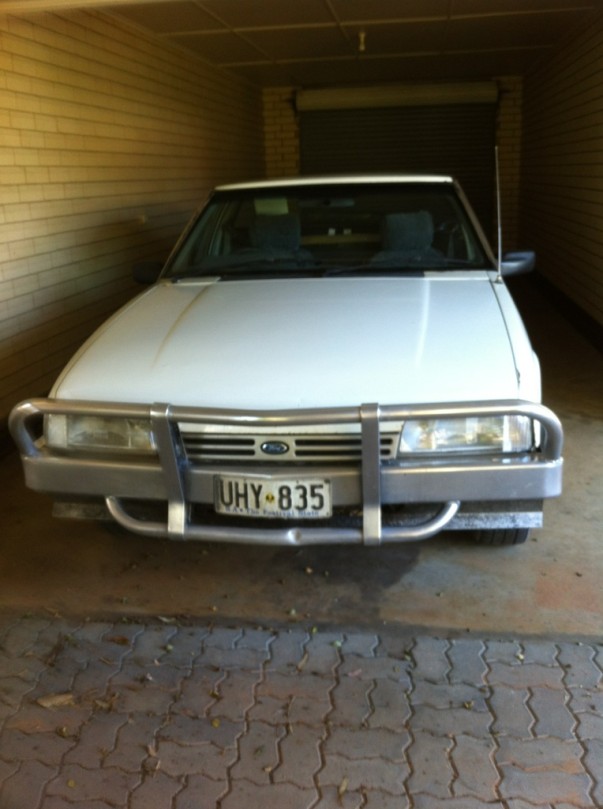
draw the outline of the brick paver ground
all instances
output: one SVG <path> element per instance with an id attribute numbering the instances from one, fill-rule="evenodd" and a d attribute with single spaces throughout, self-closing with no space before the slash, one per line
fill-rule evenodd
<path id="1" fill-rule="evenodd" d="M 603 645 L 549 640 L 497 640 L 321 631 L 296 625 L 278 630 L 180 625 L 159 620 L 151 624 L 83 622 L 27 617 L 0 617 L 0 809 L 313 809 L 535 809 L 572 809 L 603 806 Z"/>

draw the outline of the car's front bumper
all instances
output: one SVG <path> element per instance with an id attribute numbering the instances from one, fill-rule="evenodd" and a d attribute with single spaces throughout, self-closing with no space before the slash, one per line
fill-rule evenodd
<path id="1" fill-rule="evenodd" d="M 401 406 L 364 405 L 356 408 L 261 412 L 223 411 L 164 405 L 133 405 L 41 399 L 22 403 L 11 413 L 10 428 L 21 453 L 28 486 L 61 499 L 84 500 L 99 499 L 118 522 L 137 533 L 175 538 L 291 545 L 335 542 L 376 544 L 383 541 L 406 541 L 426 538 L 443 529 L 477 529 L 539 527 L 542 517 L 541 500 L 561 494 L 563 429 L 555 415 L 542 405 L 521 401 Z M 359 425 L 362 456 L 358 464 L 271 463 L 247 465 L 191 464 L 184 454 L 178 424 L 198 423 L 239 427 L 284 429 L 328 424 Z M 512 455 L 452 455 L 381 461 L 380 434 L 384 424 L 412 419 L 483 417 L 505 415 L 527 416 L 540 424 L 541 446 L 538 451 Z M 339 509 L 356 509 L 360 515 L 358 525 L 343 525 L 335 520 L 325 525 L 306 520 L 284 526 L 268 519 L 259 522 L 222 518 L 199 521 L 199 512 L 212 508 L 215 476 L 226 473 L 230 475 L 267 475 L 274 479 L 324 478 L 331 481 L 333 505 Z M 50 451 L 41 437 L 41 417 L 47 414 L 73 413 L 151 419 L 159 454 L 150 456 L 68 454 Z M 158 520 L 140 518 L 128 505 L 132 502 L 166 503 L 165 517 Z M 401 513 L 386 525 L 384 510 L 395 513 L 397 505 Z M 426 517 L 416 518 L 423 505 Z"/>

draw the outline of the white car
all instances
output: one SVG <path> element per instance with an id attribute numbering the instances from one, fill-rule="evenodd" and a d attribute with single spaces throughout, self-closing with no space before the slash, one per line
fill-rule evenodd
<path id="1" fill-rule="evenodd" d="M 21 403 L 13 411 L 10 422 L 30 488 L 54 495 L 63 516 L 108 516 L 137 534 L 174 538 L 295 545 L 314 543 L 376 543 L 424 539 L 442 530 L 471 530 L 479 541 L 492 544 L 520 544 L 542 521 L 543 499 L 561 494 L 563 433 L 557 417 L 541 404 L 540 367 L 503 277 L 532 268 L 532 253 L 512 254 L 498 262 L 456 181 L 434 175 L 288 180 L 218 187 L 187 229 L 164 267 L 139 266 L 136 277 L 152 284 L 101 327 L 75 355 L 46 398 Z"/>

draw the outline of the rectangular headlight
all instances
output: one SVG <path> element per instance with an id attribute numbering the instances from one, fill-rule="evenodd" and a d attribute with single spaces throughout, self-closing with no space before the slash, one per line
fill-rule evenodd
<path id="1" fill-rule="evenodd" d="M 100 451 L 127 450 L 141 452 L 151 452 L 156 450 L 150 421 L 143 419 L 135 419 L 119 417 L 104 417 L 84 415 L 49 415 L 46 419 L 46 442 L 52 448 Z"/>
<path id="2" fill-rule="evenodd" d="M 496 416 L 449 419 L 411 420 L 404 424 L 401 434 L 398 455 L 421 453 L 468 452 L 492 452 L 511 453 L 531 450 L 533 446 L 533 434 L 531 420 L 524 416 Z"/>

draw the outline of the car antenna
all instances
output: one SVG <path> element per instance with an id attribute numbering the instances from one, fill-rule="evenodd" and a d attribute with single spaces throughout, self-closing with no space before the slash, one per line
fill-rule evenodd
<path id="1" fill-rule="evenodd" d="M 496 193 L 497 215 L 497 272 L 496 283 L 502 283 L 502 234 L 501 211 L 501 195 L 500 182 L 499 159 L 498 144 L 495 147 L 495 173 Z"/>

